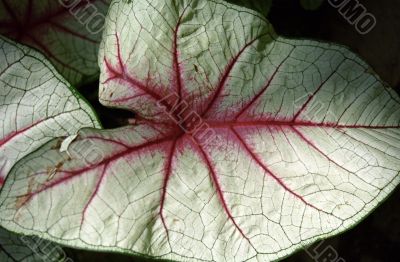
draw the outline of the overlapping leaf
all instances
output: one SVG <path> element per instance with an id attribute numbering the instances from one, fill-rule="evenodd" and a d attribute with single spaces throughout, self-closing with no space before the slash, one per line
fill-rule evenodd
<path id="1" fill-rule="evenodd" d="M 81 127 L 96 127 L 100 126 L 91 108 L 69 85 L 56 71 L 52 65 L 39 53 L 29 48 L 15 43 L 0 36 L 0 39 L 0 82 L 0 189 L 4 182 L 5 178 L 12 167 L 19 159 L 35 150 L 53 138 L 76 133 Z"/>
<path id="2" fill-rule="evenodd" d="M 35 237 L 21 236 L 16 235 L 5 230 L 0 227 L 0 261 L 5 262 L 27 262 L 60 261 L 67 262 L 66 255 L 62 249 L 54 244 L 44 240 L 39 239 Z"/>
<path id="3" fill-rule="evenodd" d="M 64 153 L 59 150 L 60 139 L 51 142 L 16 165 L 5 185 L 0 197 L 2 226 L 18 232 L 38 234 L 58 242 L 79 247 L 126 252 L 182 261 L 267 261 L 279 259 L 320 238 L 339 233 L 354 225 L 378 205 L 399 184 L 400 150 L 400 98 L 376 77 L 364 62 L 344 47 L 307 40 L 292 40 L 276 36 L 267 21 L 256 13 L 219 1 L 113 1 L 100 54 L 101 74 L 100 100 L 103 104 L 136 111 L 139 119 L 130 126 L 113 130 L 82 130 Z M 49 178 L 49 171 L 55 167 L 57 171 Z"/>
<path id="4" fill-rule="evenodd" d="M 108 8 L 108 0 L 20 0 L 16 1 L 12 0 L 2 0 L 0 3 L 0 33 L 19 42 L 29 45 L 38 49 L 49 59 L 68 81 L 74 85 L 79 85 L 86 81 L 93 80 L 98 76 L 97 55 L 99 45 L 106 12 Z"/>

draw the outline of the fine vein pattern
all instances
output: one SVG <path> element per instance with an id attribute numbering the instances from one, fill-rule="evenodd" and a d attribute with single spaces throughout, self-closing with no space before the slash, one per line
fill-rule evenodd
<path id="1" fill-rule="evenodd" d="M 268 22 L 255 12 L 220 1 L 121 1 L 114 1 L 111 7 L 99 55 L 101 70 L 100 100 L 104 105 L 128 109 L 137 112 L 137 122 L 123 128 L 99 131 L 84 128 L 68 148 L 68 153 L 59 153 L 60 139 L 52 141 L 15 167 L 0 196 L 0 215 L 4 226 L 15 231 L 40 234 L 48 239 L 74 246 L 139 254 L 180 261 L 271 261 L 287 256 L 295 250 L 324 237 L 339 233 L 354 225 L 382 201 L 399 184 L 400 150 L 400 98 L 376 76 L 363 61 L 344 47 L 307 40 L 292 40 L 277 36 Z M 49 167 L 59 167 L 49 180 Z M 28 168 L 36 172 L 24 172 Z"/>

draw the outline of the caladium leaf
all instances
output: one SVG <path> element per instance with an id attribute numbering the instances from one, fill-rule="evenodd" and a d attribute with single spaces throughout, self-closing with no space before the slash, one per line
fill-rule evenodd
<path id="1" fill-rule="evenodd" d="M 58 246 L 48 241 L 44 240 L 34 237 L 17 235 L 5 230 L 2 228 L 0 228 L 0 261 L 5 262 L 41 262 L 45 261 L 52 262 L 62 262 L 73 261 L 67 259 L 65 252 Z"/>
<path id="2" fill-rule="evenodd" d="M 95 115 L 90 107 L 66 81 L 59 75 L 51 64 L 38 52 L 7 39 L 0 37 L 0 120 L 0 189 L 4 182 L 5 178 L 12 167 L 19 159 L 35 150 L 53 138 L 73 134 L 82 127 L 99 127 L 100 125 Z"/>
<path id="3" fill-rule="evenodd" d="M 98 46 L 100 42 L 105 17 L 108 7 L 108 0 L 34 0 L 2 0 L 0 3 L 0 33 L 16 41 L 29 45 L 38 49 L 48 57 L 55 66 L 68 81 L 74 85 L 78 85 L 91 80 L 97 77 L 99 70 L 97 64 L 97 58 Z"/>
<path id="4" fill-rule="evenodd" d="M 77 247 L 125 252 L 181 261 L 267 261 L 279 259 L 321 238 L 337 234 L 353 226 L 376 207 L 399 183 L 400 151 L 400 98 L 382 82 L 363 61 L 344 47 L 307 40 L 294 40 L 276 36 L 267 21 L 257 13 L 219 1 L 120 1 L 112 3 L 100 52 L 101 74 L 100 99 L 103 104 L 137 111 L 138 119 L 133 125 L 113 130 L 82 129 L 74 141 L 68 141 L 67 152 L 60 152 L 58 146 L 63 139 L 56 139 L 21 161 L 13 168 L 0 196 L 2 226 L 14 231 L 39 235 L 61 243 Z M 48 170 L 58 167 L 50 180 Z"/>

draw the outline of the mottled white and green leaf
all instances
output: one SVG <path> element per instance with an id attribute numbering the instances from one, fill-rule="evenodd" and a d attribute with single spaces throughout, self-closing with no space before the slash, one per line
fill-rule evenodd
<path id="1" fill-rule="evenodd" d="M 356 224 L 376 207 L 400 182 L 400 97 L 384 84 L 361 59 L 344 47 L 310 40 L 294 40 L 277 36 L 268 22 L 258 13 L 217 0 L 200 1 L 194 0 L 177 1 L 151 0 L 136 1 L 116 0 L 111 5 L 99 56 L 101 71 L 100 100 L 104 105 L 128 109 L 137 112 L 137 121 L 129 126 L 112 130 L 82 129 L 74 141 L 69 141 L 65 153 L 58 150 L 62 139 L 53 140 L 18 163 L 13 169 L 0 195 L 0 222 L 7 229 L 26 234 L 35 234 L 60 243 L 81 248 L 116 251 L 181 261 L 270 261 L 280 259 L 319 239 L 340 233 Z M 54 170 L 50 178 L 47 170 Z"/>
<path id="2" fill-rule="evenodd" d="M 0 37 L 0 140 L 0 188 L 13 165 L 23 157 L 32 152 L 53 138 L 75 134 L 81 127 L 101 127 L 91 108 L 83 98 L 58 74 L 53 66 L 38 52 L 7 39 Z"/>

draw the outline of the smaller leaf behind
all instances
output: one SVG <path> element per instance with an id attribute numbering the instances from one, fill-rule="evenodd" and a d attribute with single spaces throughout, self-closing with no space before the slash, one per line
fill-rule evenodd
<path id="1" fill-rule="evenodd" d="M 16 41 L 38 49 L 47 57 L 67 80 L 74 85 L 80 85 L 93 80 L 98 77 L 99 71 L 97 64 L 97 55 L 99 42 L 100 42 L 106 13 L 108 9 L 108 0 L 73 0 L 75 1 L 34 0 L 36 1 L 24 0 L 15 1 L 11 0 L 0 1 L 0 34 L 4 35 Z"/>
<path id="2" fill-rule="evenodd" d="M 3 262 L 31 262 L 54 261 L 65 261 L 66 255 L 64 251 L 58 246 L 48 241 L 40 239 L 36 237 L 24 236 L 15 234 L 8 231 L 0 227 L 0 261 Z"/>
<path id="3" fill-rule="evenodd" d="M 59 75 L 51 64 L 38 52 L 0 36 L 0 55 L 2 63 L 0 65 L 0 116 L 2 120 L 0 124 L 0 188 L 1 188 L 9 171 L 16 162 L 54 137 L 66 136 L 74 133 L 83 127 L 101 127 L 95 114 L 83 98 Z"/>

